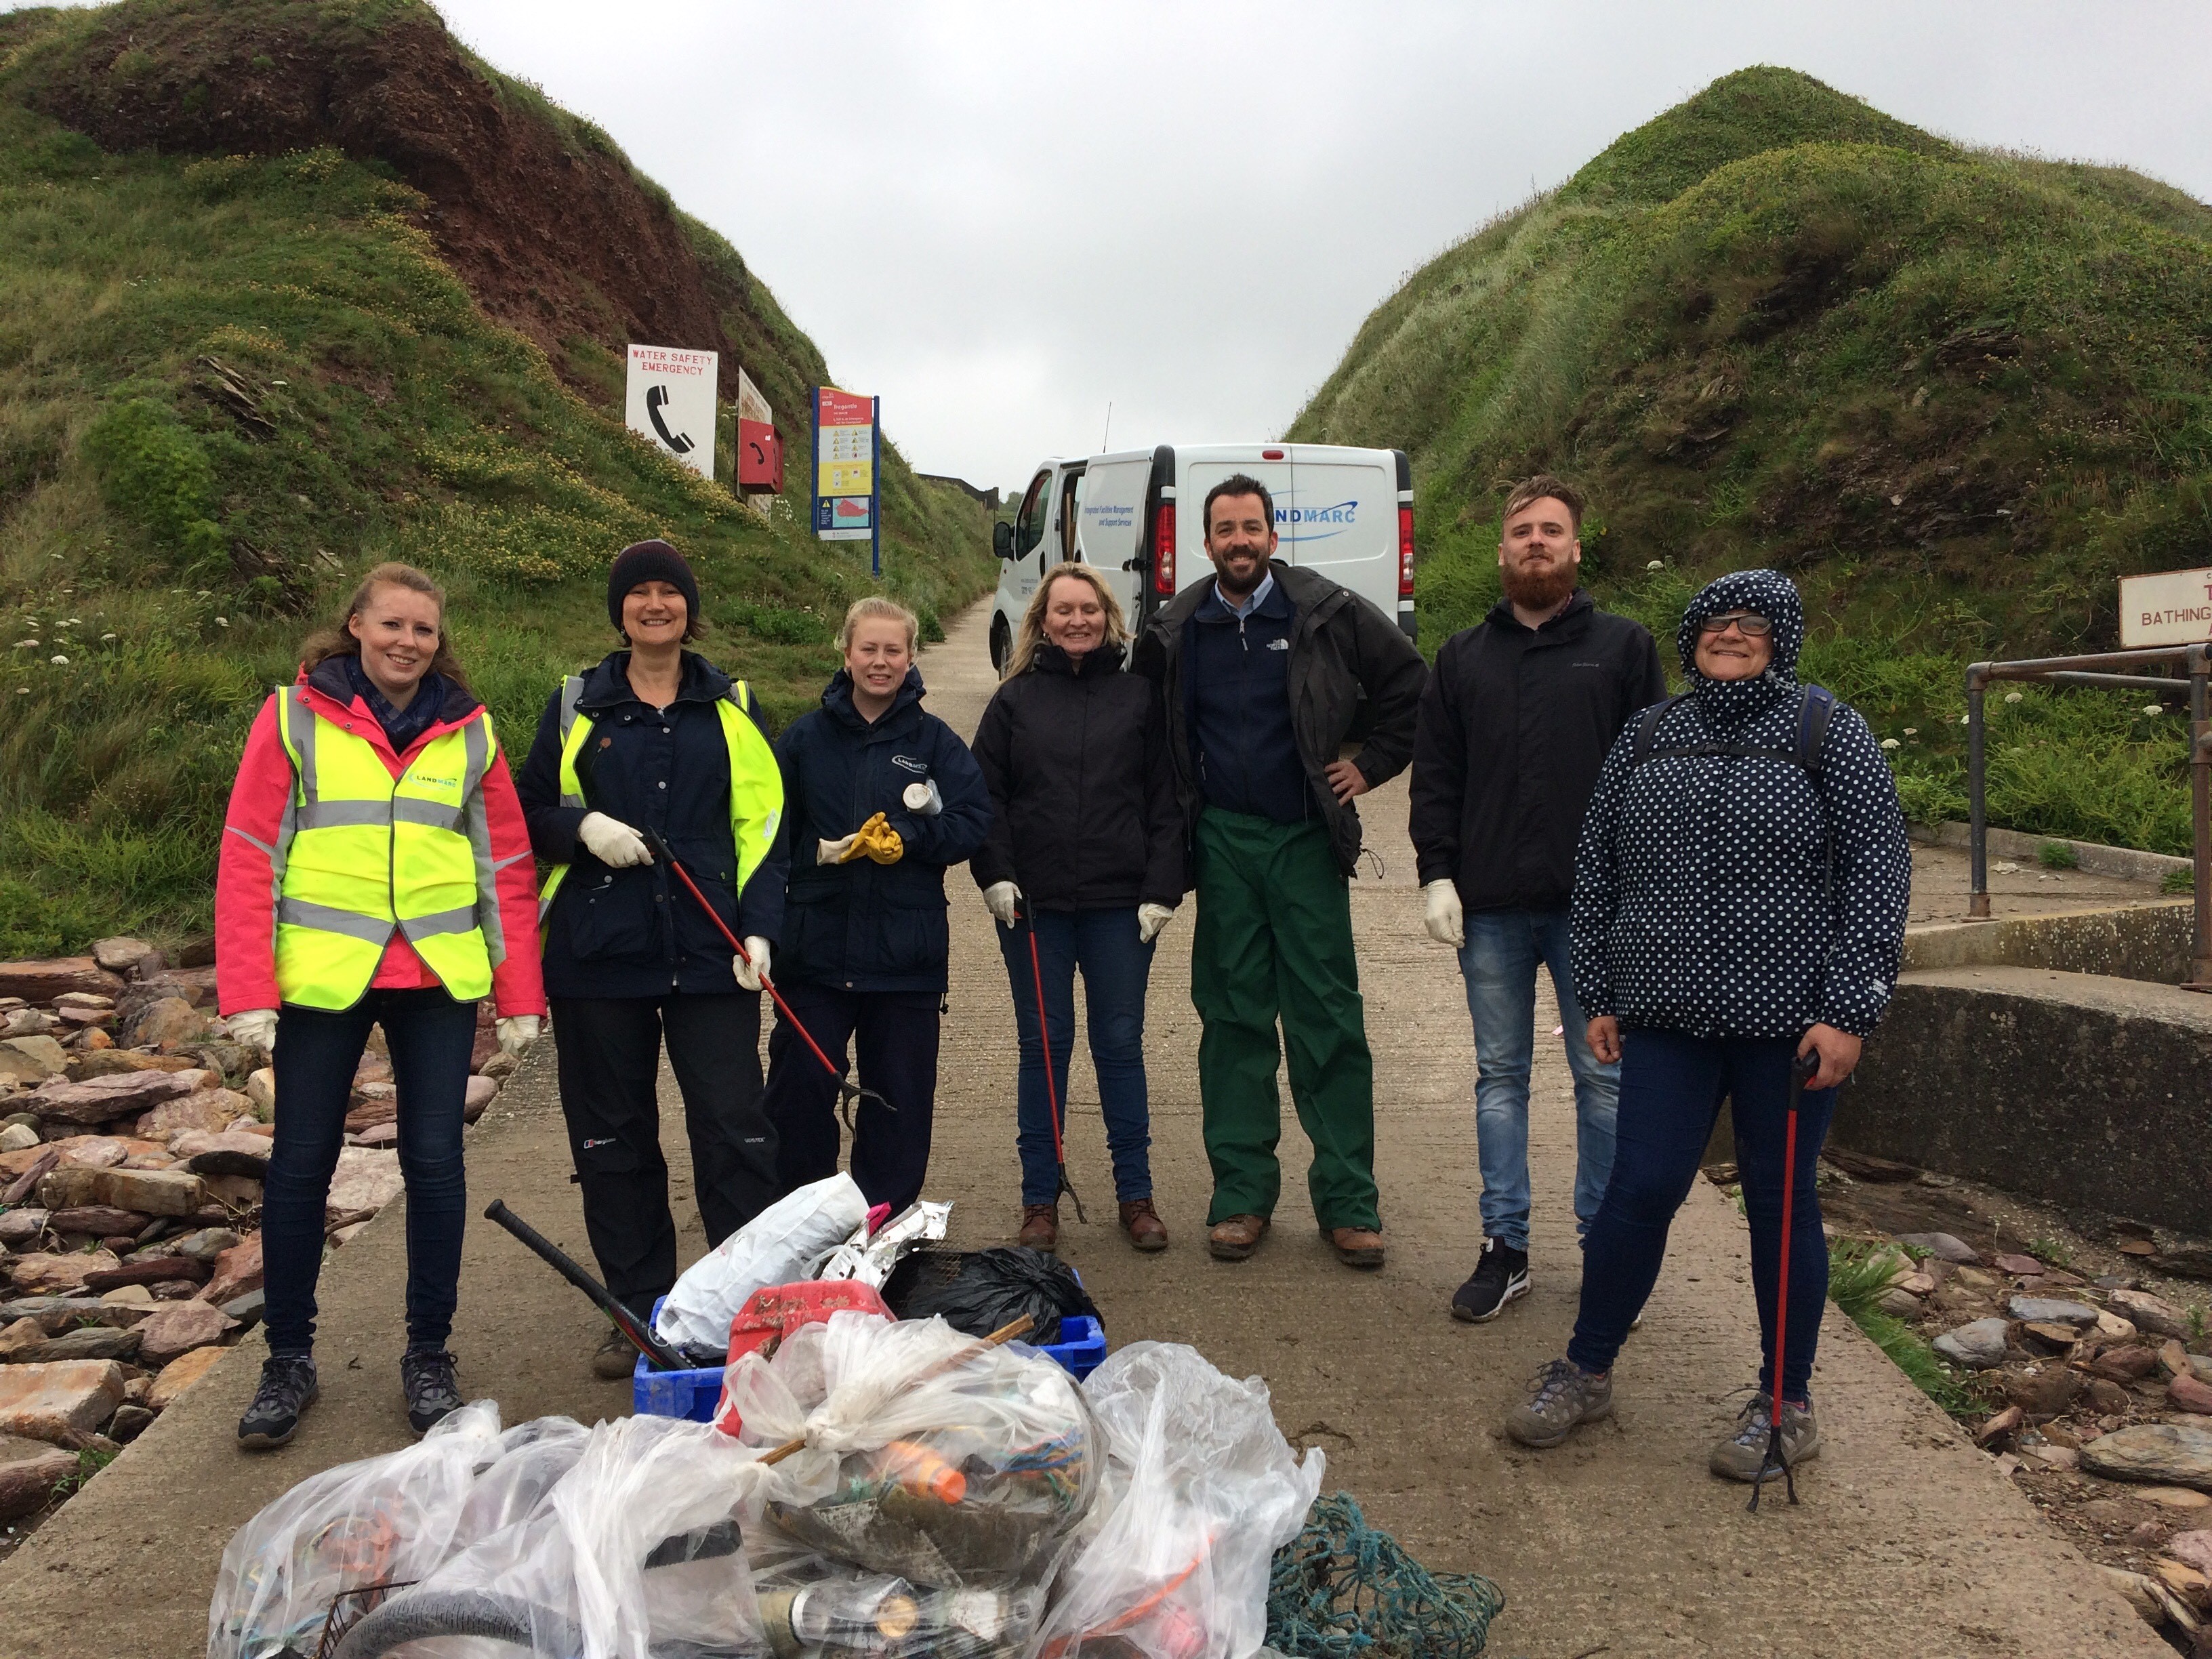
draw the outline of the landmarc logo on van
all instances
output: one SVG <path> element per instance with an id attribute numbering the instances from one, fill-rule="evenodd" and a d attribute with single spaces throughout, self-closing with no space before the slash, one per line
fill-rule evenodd
<path id="1" fill-rule="evenodd" d="M 1354 526 L 1359 502 L 1356 498 L 1321 507 L 1304 507 L 1287 499 L 1279 501 L 1274 509 L 1279 537 L 1293 542 L 1321 540 L 1340 534 Z"/>

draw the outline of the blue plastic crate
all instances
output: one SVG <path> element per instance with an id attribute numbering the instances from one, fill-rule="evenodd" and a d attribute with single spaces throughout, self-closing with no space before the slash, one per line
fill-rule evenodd
<path id="1" fill-rule="evenodd" d="M 657 1370 L 642 1353 L 639 1353 L 633 1373 L 634 1414 L 684 1419 L 704 1423 L 712 1421 L 723 1386 L 723 1366 L 675 1370 Z M 656 1301 L 652 1313 L 656 1322 L 665 1297 Z"/>
<path id="2" fill-rule="evenodd" d="M 1060 1319 L 1060 1342 L 1039 1347 L 1037 1351 L 1055 1361 L 1079 1380 L 1087 1377 L 1107 1357 L 1107 1344 L 1102 1324 L 1089 1316 L 1065 1315 Z"/>

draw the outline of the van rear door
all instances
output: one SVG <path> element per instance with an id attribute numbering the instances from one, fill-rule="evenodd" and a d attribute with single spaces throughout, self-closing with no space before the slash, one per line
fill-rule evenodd
<path id="1" fill-rule="evenodd" d="M 1139 566 L 1144 510 L 1152 456 L 1146 453 L 1093 458 L 1087 465 L 1080 497 L 1078 556 L 1099 572 L 1122 605 L 1125 617 L 1133 626 L 1142 618 L 1143 572 Z"/>
<path id="2" fill-rule="evenodd" d="M 1398 613 L 1397 502 L 1395 472 L 1388 451 L 1354 451 L 1323 446 L 1290 447 L 1291 486 L 1275 501 L 1279 555 L 1295 565 L 1316 570 L 1371 601 L 1389 617 Z"/>
<path id="3" fill-rule="evenodd" d="M 1279 535 L 1285 527 L 1282 518 L 1284 500 L 1295 485 L 1287 447 L 1271 447 L 1260 452 L 1249 446 L 1176 448 L 1178 503 L 1181 522 L 1178 532 L 1177 590 L 1212 579 L 1214 568 L 1204 546 L 1206 495 L 1215 485 L 1237 472 L 1255 478 L 1267 489 L 1275 504 Z M 1278 551 L 1286 556 L 1291 552 L 1285 540 Z"/>

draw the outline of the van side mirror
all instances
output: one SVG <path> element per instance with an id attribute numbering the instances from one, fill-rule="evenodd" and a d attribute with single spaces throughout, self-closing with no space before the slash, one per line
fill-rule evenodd
<path id="1" fill-rule="evenodd" d="M 1013 526 L 1004 520 L 997 520 L 994 524 L 993 543 L 994 553 L 999 559 L 1006 560 L 1014 557 Z"/>

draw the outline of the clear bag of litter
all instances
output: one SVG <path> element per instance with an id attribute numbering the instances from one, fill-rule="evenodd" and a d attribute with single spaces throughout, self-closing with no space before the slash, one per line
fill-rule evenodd
<path id="1" fill-rule="evenodd" d="M 757 1455 L 706 1425 L 673 1419 L 635 1417 L 600 1423 L 587 1432 L 570 1467 L 507 1525 L 474 1540 L 409 1589 L 397 1592 L 356 1625 L 330 1659 L 378 1659 L 388 1653 L 436 1655 L 441 1659 L 514 1659 L 517 1650 L 546 1659 L 670 1659 L 678 1656 L 755 1656 L 770 1651 L 738 1518 L 763 1473 Z"/>
<path id="2" fill-rule="evenodd" d="M 902 1580 L 915 1592 L 972 1591 L 1001 1599 L 963 1604 L 969 1626 L 1000 1632 L 975 1653 L 1012 1651 L 1042 1607 L 1042 1591 L 1092 1500 L 1097 1480 L 1096 1427 L 1079 1388 L 1060 1366 L 1018 1344 L 994 1346 L 953 1330 L 941 1320 L 891 1322 L 872 1315 L 843 1311 L 793 1332 L 771 1358 L 744 1354 L 726 1370 L 726 1395 L 746 1443 L 761 1454 L 797 1442 L 799 1449 L 767 1468 L 746 1528 L 763 1587 L 796 1588 L 831 1568 L 807 1565 L 809 1553 L 844 1577 L 872 1575 Z M 943 1600 L 932 1604 L 956 1623 Z"/>
<path id="3" fill-rule="evenodd" d="M 1325 1460 L 1317 1449 L 1296 1456 L 1276 1425 L 1264 1383 L 1229 1379 L 1189 1346 L 1134 1342 L 1110 1356 L 1084 1387 L 1105 1438 L 1109 1464 L 1106 1495 L 1078 1551 L 1062 1569 L 1033 1652 L 1042 1659 L 1243 1659 L 1265 1640 L 1270 1567 L 1274 1552 L 1297 1534 L 1319 1491 Z"/>

